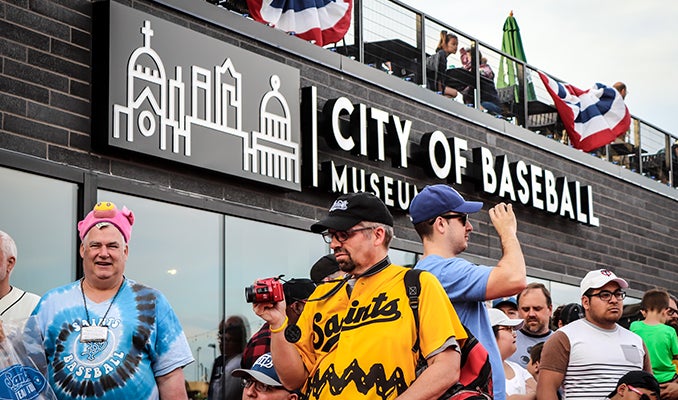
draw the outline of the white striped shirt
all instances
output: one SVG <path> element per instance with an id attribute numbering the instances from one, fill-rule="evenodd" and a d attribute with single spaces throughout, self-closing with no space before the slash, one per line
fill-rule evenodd
<path id="1" fill-rule="evenodd" d="M 614 390 L 620 377 L 630 370 L 644 370 L 644 361 L 646 357 L 646 350 L 640 337 L 617 324 L 613 330 L 602 329 L 592 324 L 585 319 L 580 319 L 565 326 L 554 333 L 545 344 L 539 368 L 564 373 L 563 388 L 563 400 L 598 400 L 604 398 Z"/>

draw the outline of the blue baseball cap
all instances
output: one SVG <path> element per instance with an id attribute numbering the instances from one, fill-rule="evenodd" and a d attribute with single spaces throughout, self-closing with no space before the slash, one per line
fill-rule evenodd
<path id="1" fill-rule="evenodd" d="M 409 210 L 411 221 L 415 225 L 421 222 L 426 221 L 448 212 L 467 213 L 474 213 L 479 211 L 483 206 L 483 202 L 467 201 L 454 189 L 448 185 L 440 184 L 427 186 L 413 198 Z"/>
<path id="2" fill-rule="evenodd" d="M 245 378 L 250 377 L 266 385 L 278 387 L 283 387 L 282 383 L 279 382 L 279 378 L 274 368 L 271 353 L 265 353 L 258 358 L 250 369 L 236 369 L 230 374 L 235 377 Z"/>
<path id="3" fill-rule="evenodd" d="M 515 296 L 510 296 L 512 297 L 504 297 L 493 300 L 492 305 L 493 308 L 497 308 L 500 305 L 506 303 L 514 305 L 517 309 L 517 301 Z"/>

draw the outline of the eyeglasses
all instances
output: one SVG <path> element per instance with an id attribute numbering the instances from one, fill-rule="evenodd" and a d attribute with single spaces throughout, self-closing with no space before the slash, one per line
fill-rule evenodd
<path id="1" fill-rule="evenodd" d="M 250 388 L 253 384 L 256 392 L 262 393 L 266 393 L 277 389 L 281 389 L 286 390 L 283 386 L 271 386 L 255 380 L 248 378 L 242 380 L 241 384 L 243 388 Z"/>
<path id="2" fill-rule="evenodd" d="M 468 221 L 468 214 L 447 214 L 445 215 L 440 215 L 434 218 L 429 221 L 429 225 L 433 225 L 437 219 L 439 217 L 440 217 L 447 220 L 452 219 L 460 219 L 462 224 L 462 225 L 466 225 Z"/>
<path id="3" fill-rule="evenodd" d="M 343 243 L 349 239 L 354 233 L 362 231 L 374 229 L 378 228 L 378 226 L 371 226 L 369 227 L 365 227 L 357 228 L 345 231 L 325 232 L 321 234 L 325 242 L 329 244 L 332 242 L 333 238 L 337 240 L 338 242 Z"/>
<path id="4" fill-rule="evenodd" d="M 632 386 L 627 384 L 627 387 L 633 392 L 640 395 L 640 400 L 651 400 L 649 395 L 644 393 L 643 393 L 636 388 Z"/>
<path id="5" fill-rule="evenodd" d="M 606 291 L 608 290 L 604 290 L 595 294 L 591 294 L 587 297 L 593 297 L 595 296 L 600 298 L 601 300 L 606 302 L 611 300 L 612 296 L 613 296 L 618 300 L 623 300 L 626 296 L 626 292 L 619 290 L 614 292 Z"/>
<path id="6" fill-rule="evenodd" d="M 516 331 L 515 327 L 505 326 L 498 326 L 497 330 L 502 331 L 500 330 L 504 330 L 507 331 L 511 333 L 515 333 Z"/>
<path id="7" fill-rule="evenodd" d="M 673 308 L 669 307 L 667 313 L 670 316 L 674 316 L 678 315 L 678 310 L 677 310 Z"/>

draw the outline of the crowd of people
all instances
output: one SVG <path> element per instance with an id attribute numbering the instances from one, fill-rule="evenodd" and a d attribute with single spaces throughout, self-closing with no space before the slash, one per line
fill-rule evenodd
<path id="1" fill-rule="evenodd" d="M 678 399 L 678 311 L 675 297 L 660 289 L 647 290 L 640 305 L 642 317 L 627 329 L 619 325 L 628 282 L 607 268 L 588 272 L 580 282 L 581 301 L 554 309 L 549 289 L 540 283 L 527 283 L 525 261 L 518 238 L 517 221 L 511 205 L 500 203 L 487 211 L 501 244 L 501 256 L 495 266 L 476 265 L 462 258 L 474 228 L 470 217 L 484 208 L 481 202 L 467 201 L 452 187 L 440 184 L 426 187 L 414 197 L 410 207 L 410 219 L 423 244 L 424 253 L 413 269 L 418 272 L 416 286 L 408 277 L 413 268 L 393 265 L 388 256 L 395 221 L 385 204 L 371 193 L 353 193 L 340 196 L 331 206 L 327 215 L 309 228 L 328 242 L 333 253 L 322 257 L 310 268 L 309 278 L 290 279 L 282 284 L 282 301 L 253 301 L 253 311 L 266 322 L 250 339 L 246 320 L 233 315 L 219 323 L 219 354 L 212 369 L 208 395 L 209 399 L 439 399 L 613 399 L 640 400 Z M 3 321 L 33 316 L 44 339 L 45 375 L 55 399 L 187 399 L 183 367 L 194 361 L 185 336 L 171 305 L 160 292 L 123 276 L 135 214 L 102 201 L 78 224 L 83 278 L 38 297 L 9 285 L 9 276 L 17 261 L 17 248 L 9 235 L 0 231 L 0 306 L 8 297 L 15 300 L 0 311 Z M 486 375 L 475 367 L 487 365 Z M 479 346 L 469 351 L 471 341 Z"/>
<path id="2" fill-rule="evenodd" d="M 431 90 L 450 98 L 455 98 L 462 93 L 464 105 L 475 106 L 475 85 L 468 85 L 447 73 L 456 67 L 448 62 L 450 56 L 457 53 L 458 47 L 458 38 L 455 34 L 441 31 L 439 40 L 434 53 L 427 60 L 427 87 Z M 474 75 L 477 69 L 481 78 L 480 103 L 481 109 L 498 116 L 502 115 L 503 111 L 497 90 L 494 84 L 495 75 L 486 58 L 473 45 L 467 48 L 460 48 L 460 69 L 467 71 Z"/>
<path id="3" fill-rule="evenodd" d="M 461 376 L 468 372 L 460 353 L 467 335 L 471 334 L 486 348 L 492 367 L 492 393 L 476 393 L 483 398 L 508 399 L 644 399 L 674 398 L 676 379 L 676 330 L 667 325 L 678 319 L 675 303 L 664 290 L 647 291 L 640 306 L 646 319 L 633 324 L 630 331 L 618 324 L 628 283 L 608 269 L 590 271 L 580 282 L 581 302 L 553 308 L 551 293 L 542 283 L 527 283 L 525 263 L 517 236 L 517 222 L 511 206 L 501 203 L 489 209 L 489 215 L 501 243 L 502 254 L 496 266 L 479 266 L 461 258 L 474 228 L 468 216 L 481 210 L 483 203 L 467 201 L 448 185 L 435 185 L 424 188 L 411 202 L 410 218 L 425 247 L 423 257 L 413 268 L 423 271 L 422 296 L 418 304 L 420 324 L 413 323 L 402 281 L 407 269 L 390 264 L 387 255 L 393 223 L 387 208 L 375 197 L 364 193 L 341 196 L 333 203 L 327 216 L 312 226 L 312 231 L 321 233 L 329 244 L 338 265 L 331 280 L 316 279 L 317 286 L 296 323 L 291 323 L 283 302 L 258 304 L 252 309 L 268 323 L 271 339 L 269 349 L 280 387 L 310 399 L 341 398 L 460 398 Z M 419 340 L 428 367 L 418 376 L 417 355 L 412 352 Z M 657 375 L 661 367 L 667 374 Z"/>

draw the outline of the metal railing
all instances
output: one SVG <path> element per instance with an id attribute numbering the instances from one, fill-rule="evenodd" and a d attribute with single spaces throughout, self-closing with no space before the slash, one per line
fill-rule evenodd
<path id="1" fill-rule="evenodd" d="M 482 91 L 495 91 L 501 110 L 496 116 L 569 146 L 568 138 L 551 98 L 538 75 L 536 68 L 497 49 L 441 21 L 396 0 L 354 0 L 352 26 L 342 41 L 325 47 L 397 78 L 438 91 L 430 85 L 431 71 L 427 70 L 426 58 L 434 54 L 442 31 L 453 33 L 458 37 L 458 52 L 447 58 L 448 69 L 459 69 L 462 65 L 459 57 L 462 48 L 472 51 L 474 63 L 467 78 L 471 84 L 460 90 L 461 94 L 450 100 L 464 103 L 481 110 L 483 100 L 492 95 Z M 674 188 L 678 186 L 678 136 L 666 132 L 639 118 L 632 116 L 631 128 L 613 143 L 591 152 L 590 154 Z M 513 66 L 517 79 L 506 86 L 499 84 L 499 67 L 502 62 Z M 489 80 L 481 76 L 479 66 L 483 59 L 494 74 L 493 79 Z M 207 0 L 225 7 L 239 0 Z"/>

